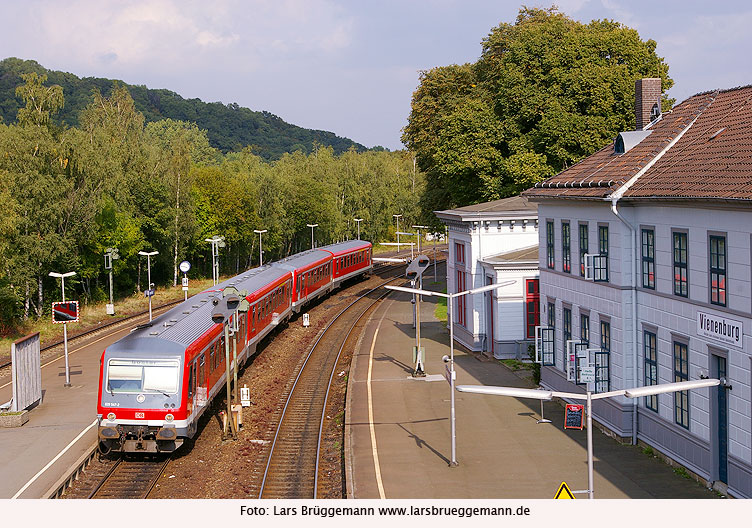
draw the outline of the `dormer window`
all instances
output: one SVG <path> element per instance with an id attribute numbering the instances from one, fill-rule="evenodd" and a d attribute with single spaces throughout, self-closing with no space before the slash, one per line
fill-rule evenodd
<path id="1" fill-rule="evenodd" d="M 655 103 L 651 109 L 650 114 L 650 120 L 651 122 L 656 120 L 661 115 L 661 111 L 660 107 L 658 103 Z"/>
<path id="2" fill-rule="evenodd" d="M 623 154 L 631 149 L 652 133 L 652 130 L 646 130 L 642 131 L 628 131 L 619 133 L 614 142 L 614 154 Z"/>

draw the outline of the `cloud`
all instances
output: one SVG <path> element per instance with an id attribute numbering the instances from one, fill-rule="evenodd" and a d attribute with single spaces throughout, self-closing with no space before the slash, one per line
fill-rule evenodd
<path id="1" fill-rule="evenodd" d="M 266 61 L 305 53 L 323 55 L 336 54 L 350 45 L 354 26 L 352 18 L 330 0 L 230 0 L 203 2 L 132 0 L 128 2 L 103 2 L 88 0 L 76 0 L 72 2 L 47 2 L 29 7 L 21 24 L 39 23 L 43 39 L 38 49 L 29 54 L 43 62 L 47 56 L 56 64 L 67 63 L 96 65 L 109 64 L 134 70 L 139 67 L 176 72 L 195 67 L 199 63 L 234 63 L 238 67 L 251 69 Z"/>

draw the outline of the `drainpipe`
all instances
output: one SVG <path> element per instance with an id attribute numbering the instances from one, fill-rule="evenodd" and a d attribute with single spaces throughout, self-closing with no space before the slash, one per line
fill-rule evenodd
<path id="1" fill-rule="evenodd" d="M 624 219 L 617 209 L 617 205 L 619 198 L 616 197 L 611 199 L 611 211 L 630 231 L 632 243 L 630 249 L 630 257 L 632 264 L 632 269 L 630 279 L 630 288 L 632 292 L 631 314 L 632 326 L 632 357 L 633 381 L 632 386 L 636 387 L 640 386 L 637 374 L 638 365 L 637 326 L 637 273 L 638 269 L 637 262 L 636 249 L 638 246 L 637 229 Z M 632 444 L 637 445 L 637 420 L 638 402 L 639 398 L 633 398 L 632 401 L 633 410 L 632 415 Z"/>

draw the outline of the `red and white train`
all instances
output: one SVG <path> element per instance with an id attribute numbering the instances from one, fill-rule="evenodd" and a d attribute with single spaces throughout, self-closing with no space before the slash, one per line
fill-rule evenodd
<path id="1" fill-rule="evenodd" d="M 106 348 L 101 357 L 98 402 L 98 434 L 101 452 L 172 452 L 195 434 L 198 420 L 225 383 L 224 327 L 212 321 L 213 301 L 221 298 L 224 288 L 230 286 L 248 293 L 249 310 L 238 317 L 237 351 L 239 366 L 256 352 L 257 343 L 276 326 L 290 318 L 312 300 L 327 293 L 347 279 L 372 273 L 372 243 L 358 240 L 334 244 L 300 253 L 269 265 L 249 270 L 191 298 L 153 320 L 151 324 L 139 326 L 128 335 Z"/>

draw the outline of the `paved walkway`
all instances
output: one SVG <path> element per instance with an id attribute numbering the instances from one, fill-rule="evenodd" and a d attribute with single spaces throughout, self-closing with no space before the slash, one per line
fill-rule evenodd
<path id="1" fill-rule="evenodd" d="M 435 300 L 426 299 L 421 303 L 422 341 L 427 353 L 426 378 L 412 378 L 412 349 L 415 340 L 409 294 L 393 292 L 371 319 L 353 363 L 350 375 L 346 424 L 346 444 L 348 496 L 354 498 L 552 498 L 563 480 L 573 490 L 587 489 L 586 430 L 563 430 L 563 408 L 556 402 L 545 402 L 544 415 L 553 423 L 539 425 L 540 401 L 456 392 L 456 449 L 457 467 L 450 467 L 450 388 L 442 375 L 445 367 L 441 356 L 449 354 L 448 331 L 434 316 Z M 621 445 L 596 430 L 594 434 L 594 486 L 596 498 L 712 498 L 717 496 L 694 481 L 678 476 L 665 464 L 642 453 L 639 448 Z M 494 360 L 483 360 L 455 346 L 456 383 L 527 387 L 534 387 Z"/>
<path id="2" fill-rule="evenodd" d="M 108 337 L 92 336 L 69 344 L 69 358 L 71 387 L 65 387 L 65 363 L 63 357 L 42 362 L 42 386 L 43 396 L 41 404 L 29 411 L 29 421 L 20 428 L 0 428 L 0 499 L 14 498 L 46 498 L 46 494 L 75 462 L 88 452 L 98 439 L 95 422 L 100 357 L 105 347 L 128 333 L 133 325 L 125 325 L 122 330 Z M 0 378 L 0 402 L 8 401 L 13 397 L 10 376 Z"/>

